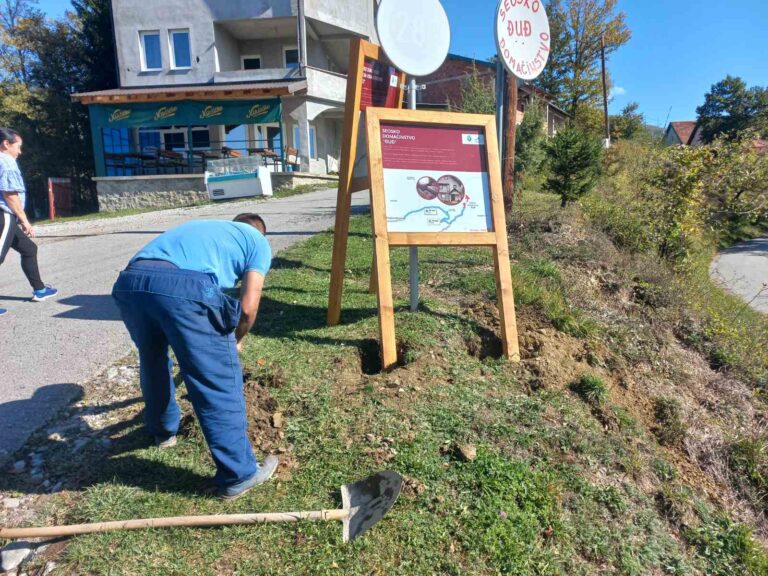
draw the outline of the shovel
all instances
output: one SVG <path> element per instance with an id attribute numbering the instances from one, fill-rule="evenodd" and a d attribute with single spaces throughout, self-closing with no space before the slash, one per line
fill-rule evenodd
<path id="1" fill-rule="evenodd" d="M 0 539 L 34 538 L 68 536 L 106 531 L 172 527 L 203 527 L 229 525 L 256 524 L 266 522 L 294 522 L 304 520 L 320 521 L 341 520 L 343 524 L 343 539 L 345 543 L 360 536 L 380 520 L 394 504 L 400 493 L 402 485 L 402 477 L 393 471 L 382 471 L 361 480 L 341 486 L 342 508 L 332 510 L 194 516 L 186 516 L 115 521 L 63 526 L 35 528 L 0 528 Z"/>

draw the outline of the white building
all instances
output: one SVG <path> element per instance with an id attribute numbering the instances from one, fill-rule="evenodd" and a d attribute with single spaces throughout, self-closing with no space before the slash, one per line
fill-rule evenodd
<path id="1" fill-rule="evenodd" d="M 152 190 L 152 204 L 167 191 L 176 203 L 185 190 L 200 193 L 205 162 L 211 158 L 260 154 L 273 172 L 324 175 L 338 170 L 350 39 L 357 37 L 375 40 L 374 0 L 155 0 L 145 4 L 130 0 L 111 0 L 120 88 L 73 96 L 90 107 L 97 185 L 102 209 L 147 205 L 142 199 L 142 189 Z M 285 164 L 288 147 L 298 149 L 298 162 L 294 167 Z"/>

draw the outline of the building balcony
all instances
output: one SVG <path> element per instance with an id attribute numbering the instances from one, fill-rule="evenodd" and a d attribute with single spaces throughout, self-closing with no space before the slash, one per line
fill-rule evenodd
<path id="1" fill-rule="evenodd" d="M 233 70 L 217 72 L 214 75 L 214 84 L 243 83 L 264 82 L 302 78 L 298 68 L 264 68 L 266 69 L 248 70 Z"/>

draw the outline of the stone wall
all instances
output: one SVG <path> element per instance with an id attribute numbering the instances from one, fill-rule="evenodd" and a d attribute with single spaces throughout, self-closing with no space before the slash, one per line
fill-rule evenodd
<path id="1" fill-rule="evenodd" d="M 97 187 L 99 210 L 103 212 L 137 208 L 166 208 L 184 206 L 201 202 L 208 201 L 208 196 L 202 175 L 160 175 L 154 176 L 107 177 L 94 178 Z"/>
<path id="2" fill-rule="evenodd" d="M 106 177 L 93 178 L 97 187 L 99 211 L 106 212 L 138 208 L 170 208 L 186 206 L 209 201 L 203 175 L 156 175 L 152 176 Z M 338 184 L 338 177 L 296 172 L 271 173 L 273 190 L 289 189 L 304 184 L 327 184 L 329 188 L 335 188 Z"/>

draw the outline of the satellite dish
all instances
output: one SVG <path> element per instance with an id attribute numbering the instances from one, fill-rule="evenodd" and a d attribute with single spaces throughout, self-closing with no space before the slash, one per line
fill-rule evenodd
<path id="1" fill-rule="evenodd" d="M 412 76 L 420 77 L 428 75 L 439 68 L 447 56 L 450 43 L 450 29 L 447 16 L 439 0 L 382 0 L 379 6 L 376 21 L 377 32 L 382 46 L 387 56 L 397 68 Z"/>

